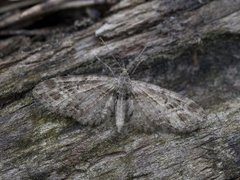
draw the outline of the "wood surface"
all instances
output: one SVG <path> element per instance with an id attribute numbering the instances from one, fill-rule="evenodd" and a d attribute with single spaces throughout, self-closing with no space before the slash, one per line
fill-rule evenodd
<path id="1" fill-rule="evenodd" d="M 111 6 L 106 16 L 99 21 L 77 31 L 48 34 L 44 40 L 39 40 L 27 35 L 18 35 L 1 38 L 0 43 L 0 179 L 171 179 L 235 179 L 240 178 L 240 54 L 240 0 L 180 0 L 176 1 L 162 0 L 140 1 L 124 0 Z M 162 133 L 146 134 L 135 131 L 125 134 L 118 134 L 111 128 L 107 128 L 102 125 L 95 127 L 83 126 L 71 119 L 49 112 L 32 97 L 32 89 L 40 82 L 52 77 L 72 75 L 111 75 L 107 70 L 95 57 L 95 54 L 114 68 L 114 61 L 110 55 L 116 56 L 121 61 L 130 63 L 144 47 L 148 47 L 143 55 L 144 61 L 132 76 L 133 79 L 155 84 L 173 91 L 192 99 L 203 107 L 207 115 L 206 121 L 199 130 L 185 135 L 177 135 L 173 133 Z M 109 48 L 101 44 L 98 38 L 102 36 Z"/>

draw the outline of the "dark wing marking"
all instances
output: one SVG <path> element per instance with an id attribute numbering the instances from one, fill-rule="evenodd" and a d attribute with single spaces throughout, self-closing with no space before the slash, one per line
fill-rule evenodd
<path id="1" fill-rule="evenodd" d="M 138 128 L 143 129 L 150 132 L 158 130 L 176 132 L 182 133 L 186 132 L 190 132 L 196 130 L 199 126 L 204 116 L 203 109 L 190 99 L 181 97 L 175 93 L 165 89 L 161 88 L 158 86 L 138 81 L 132 81 L 132 91 L 133 95 L 130 97 L 129 102 L 130 121 L 129 120 L 130 125 L 134 126 Z"/>
<path id="2" fill-rule="evenodd" d="M 114 102 L 114 98 L 113 94 L 114 88 L 114 79 L 112 78 L 101 76 L 69 76 L 65 77 L 59 77 L 44 81 L 34 88 L 33 95 L 49 110 L 62 115 L 71 117 L 83 124 L 95 125 L 100 123 L 104 120 L 109 118 L 113 112 Z"/>

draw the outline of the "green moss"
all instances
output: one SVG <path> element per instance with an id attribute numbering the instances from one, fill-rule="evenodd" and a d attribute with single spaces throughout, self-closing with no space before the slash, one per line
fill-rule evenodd
<path id="1" fill-rule="evenodd" d="M 34 124 L 34 129 L 35 127 L 33 134 L 34 134 L 33 139 L 36 141 L 44 140 L 47 139 L 52 140 L 56 140 L 59 135 L 61 130 L 68 124 L 64 123 L 64 118 L 57 116 L 50 114 L 52 115 L 43 116 L 39 116 L 33 119 L 32 120 Z"/>
<path id="2" fill-rule="evenodd" d="M 19 140 L 17 144 L 19 145 L 17 147 L 20 149 L 26 149 L 32 146 L 33 145 L 33 141 L 32 141 L 31 137 L 27 137 L 27 138 Z"/>

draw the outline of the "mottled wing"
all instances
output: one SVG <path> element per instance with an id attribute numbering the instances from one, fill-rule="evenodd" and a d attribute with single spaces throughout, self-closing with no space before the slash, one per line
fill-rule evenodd
<path id="1" fill-rule="evenodd" d="M 113 94 L 114 86 L 114 79 L 109 77 L 100 76 L 68 76 L 66 77 L 59 77 L 44 81 L 35 87 L 33 91 L 33 94 L 45 107 L 51 111 L 62 115 L 71 117 L 83 124 L 95 125 L 100 123 L 104 120 L 109 118 L 114 110 L 112 109 L 114 106 L 114 98 Z"/>
<path id="2" fill-rule="evenodd" d="M 158 130 L 176 132 L 181 133 L 190 132 L 196 130 L 199 126 L 204 116 L 203 109 L 190 99 L 181 97 L 177 94 L 171 91 L 161 88 L 158 86 L 142 82 L 136 81 L 132 81 L 132 92 L 133 94 L 129 100 L 129 113 L 130 119 L 129 123 L 133 126 L 143 129 L 150 132 Z"/>

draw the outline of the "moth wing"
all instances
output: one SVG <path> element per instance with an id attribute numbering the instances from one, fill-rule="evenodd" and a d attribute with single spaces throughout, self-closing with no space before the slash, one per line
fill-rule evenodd
<path id="1" fill-rule="evenodd" d="M 48 80 L 42 82 L 34 88 L 33 93 L 34 97 L 38 99 L 46 108 L 53 112 L 66 116 L 71 117 L 78 121 L 82 124 L 86 124 L 95 125 L 99 124 L 105 119 L 109 119 L 113 111 L 114 103 L 114 98 L 113 94 L 114 88 L 114 79 L 109 77 L 100 76 L 68 76 L 66 77 L 59 77 Z"/>
<path id="2" fill-rule="evenodd" d="M 180 133 L 184 133 L 193 131 L 199 128 L 199 126 L 203 119 L 204 115 L 203 109 L 190 99 L 181 97 L 177 94 L 173 92 L 159 87 L 155 85 L 137 81 L 132 81 L 132 95 L 129 101 L 129 111 L 130 119 L 129 123 L 133 126 L 150 132 L 158 130 L 175 132 Z"/>

